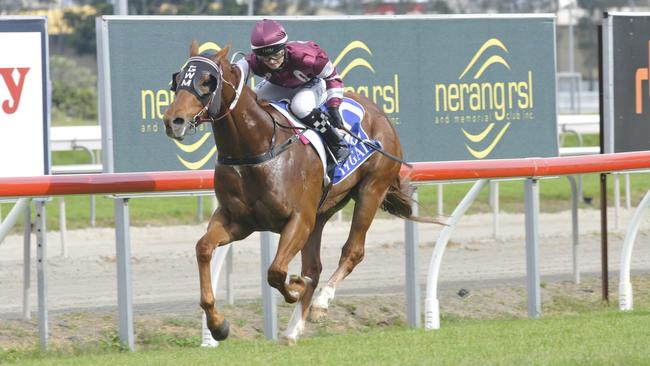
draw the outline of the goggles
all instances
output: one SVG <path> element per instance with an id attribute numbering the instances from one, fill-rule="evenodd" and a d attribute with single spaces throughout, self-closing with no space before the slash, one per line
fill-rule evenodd
<path id="1" fill-rule="evenodd" d="M 258 58 L 263 61 L 269 62 L 271 61 L 278 62 L 285 56 L 286 52 L 284 49 L 281 50 L 275 53 L 268 55 L 257 55 Z"/>

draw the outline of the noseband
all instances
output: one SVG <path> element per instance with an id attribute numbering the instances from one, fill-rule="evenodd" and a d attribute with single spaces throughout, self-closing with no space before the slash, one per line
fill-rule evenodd
<path id="1" fill-rule="evenodd" d="M 210 59 L 202 56 L 195 56 L 189 58 L 185 67 L 179 72 L 173 74 L 170 90 L 175 92 L 179 89 L 184 89 L 192 93 L 203 104 L 203 108 L 197 113 L 189 123 L 189 127 L 190 131 L 196 131 L 196 127 L 203 122 L 215 122 L 227 116 L 235 107 L 238 101 L 245 83 L 243 72 L 241 73 L 239 82 L 237 87 L 223 77 L 223 72 L 220 66 Z M 226 112 L 220 116 L 218 116 L 221 106 L 221 91 L 224 83 L 228 85 L 235 91 L 235 97 Z M 201 80 L 196 78 L 197 75 L 206 73 L 216 79 L 216 85 L 211 93 L 200 93 L 198 84 Z M 183 74 L 180 84 L 177 83 L 177 78 L 179 74 Z M 216 72 L 216 77 L 213 72 Z"/>

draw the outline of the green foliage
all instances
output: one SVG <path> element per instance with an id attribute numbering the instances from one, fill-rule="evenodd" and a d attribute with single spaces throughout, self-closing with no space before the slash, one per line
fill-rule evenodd
<path id="1" fill-rule="evenodd" d="M 116 330 L 109 330 L 104 333 L 104 338 L 100 339 L 99 345 L 102 350 L 110 352 L 118 351 L 121 352 L 128 351 L 128 349 L 125 345 L 121 343 L 119 335 Z"/>
<path id="2" fill-rule="evenodd" d="M 87 13 L 70 10 L 65 10 L 63 16 L 64 20 L 71 29 L 75 31 L 67 37 L 67 40 L 77 53 L 81 55 L 89 54 L 92 55 L 96 54 L 95 17 L 103 15 L 108 15 L 113 14 L 113 6 L 108 2 L 104 0 L 91 0 L 86 2 L 82 1 L 80 3 L 85 3 L 95 8 L 95 13 Z"/>
<path id="3" fill-rule="evenodd" d="M 97 100 L 96 77 L 87 69 L 79 66 L 73 59 L 57 56 L 50 57 L 50 65 L 52 84 L 52 99 L 53 115 L 59 119 L 71 119 L 96 120 L 97 116 Z"/>

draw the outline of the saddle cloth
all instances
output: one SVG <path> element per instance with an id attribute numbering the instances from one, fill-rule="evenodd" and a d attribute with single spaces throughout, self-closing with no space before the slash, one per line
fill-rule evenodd
<path id="1" fill-rule="evenodd" d="M 328 169 L 327 160 L 327 156 L 330 155 L 329 161 L 333 161 L 330 154 L 326 154 L 325 146 L 319 134 L 309 128 L 301 137 L 301 141 L 305 144 L 311 143 L 320 156 L 323 167 L 324 177 L 328 178 L 335 185 L 341 182 L 346 178 L 367 160 L 375 151 L 353 137 L 343 132 L 344 139 L 350 150 L 351 154 L 345 162 L 337 165 L 332 169 Z M 368 136 L 362 127 L 361 122 L 365 114 L 365 110 L 359 103 L 352 99 L 345 97 L 342 102 L 339 108 L 340 113 L 346 128 L 363 140 L 367 140 Z M 306 127 L 289 111 L 289 103 L 285 100 L 281 101 L 273 101 L 269 103 L 286 117 L 293 126 L 302 128 Z M 320 107 L 323 111 L 327 112 L 326 105 Z M 380 144 L 376 141 L 372 141 L 376 146 Z M 328 170 L 330 173 L 328 177 Z"/>

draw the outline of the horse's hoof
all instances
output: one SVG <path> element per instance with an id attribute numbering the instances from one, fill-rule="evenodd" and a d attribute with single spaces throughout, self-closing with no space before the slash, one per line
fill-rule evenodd
<path id="1" fill-rule="evenodd" d="M 282 336 L 279 340 L 279 344 L 285 345 L 290 347 L 297 346 L 297 341 L 295 338 L 285 337 L 287 336 Z"/>
<path id="2" fill-rule="evenodd" d="M 307 283 L 306 279 L 310 279 L 308 280 L 311 281 L 311 279 L 300 276 L 296 275 L 290 275 L 289 283 L 290 287 L 292 285 L 300 287 L 300 288 L 304 288 L 307 284 Z"/>
<path id="3" fill-rule="evenodd" d="M 303 293 L 305 289 L 305 281 L 303 277 L 296 275 L 290 275 L 289 283 L 286 288 L 286 292 L 284 295 L 286 303 L 295 303 L 301 298 Z"/>
<path id="4" fill-rule="evenodd" d="M 223 323 L 216 328 L 214 329 L 210 329 L 212 337 L 217 341 L 221 341 L 226 339 L 228 337 L 229 333 L 229 322 L 226 320 L 224 320 Z"/>
<path id="5" fill-rule="evenodd" d="M 310 322 L 316 323 L 323 322 L 328 316 L 328 310 L 327 308 L 323 308 L 317 307 L 312 306 L 310 309 L 309 318 L 308 318 Z"/>
<path id="6" fill-rule="evenodd" d="M 295 291 L 288 291 L 284 296 L 285 302 L 289 304 L 293 304 L 297 302 L 299 300 L 300 294 L 299 292 Z"/>

